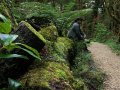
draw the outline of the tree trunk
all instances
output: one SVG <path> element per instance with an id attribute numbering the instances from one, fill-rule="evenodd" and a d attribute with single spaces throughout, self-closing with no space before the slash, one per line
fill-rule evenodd
<path id="1" fill-rule="evenodd" d="M 13 15 L 11 8 L 12 4 L 11 6 L 9 0 L 8 1 L 4 0 L 3 1 L 3 3 L 6 15 L 8 16 L 12 23 L 12 24 L 14 31 L 17 26 L 18 25 L 16 21 L 14 16 Z"/>
<path id="2" fill-rule="evenodd" d="M 82 0 L 76 0 L 77 9 L 80 10 L 82 6 Z"/>
<path id="3" fill-rule="evenodd" d="M 120 42 L 120 30 L 119 27 L 120 29 L 119 23 L 120 25 L 120 18 L 119 20 L 120 16 L 120 11 L 119 13 L 120 6 L 119 8 L 120 1 L 118 0 L 112 0 L 110 1 L 104 0 L 104 4 L 106 11 L 111 18 L 113 22 L 114 25 L 113 25 L 112 29 L 115 35 L 117 35 L 118 39 L 118 42 Z"/>
<path id="4" fill-rule="evenodd" d="M 55 0 L 52 0 L 52 4 L 54 8 L 56 5 Z"/>
<path id="5" fill-rule="evenodd" d="M 95 2 L 93 10 L 93 23 L 92 28 L 95 32 L 95 26 L 97 22 L 99 19 L 98 9 L 99 7 L 99 1 L 97 0 L 95 0 Z"/>

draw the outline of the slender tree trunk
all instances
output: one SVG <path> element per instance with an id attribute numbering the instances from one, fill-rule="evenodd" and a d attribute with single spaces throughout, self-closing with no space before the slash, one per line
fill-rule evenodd
<path id="1" fill-rule="evenodd" d="M 61 2 L 60 6 L 60 10 L 62 13 L 63 9 L 63 4 Z"/>
<path id="2" fill-rule="evenodd" d="M 9 0 L 3 0 L 3 4 L 5 9 L 4 9 L 7 16 L 8 16 L 12 23 L 13 29 L 15 29 L 18 25 L 14 17 L 11 9 L 10 2 Z"/>
<path id="3" fill-rule="evenodd" d="M 95 26 L 97 22 L 99 19 L 98 9 L 99 7 L 99 0 L 95 0 L 95 2 L 93 10 L 93 22 L 92 25 L 93 23 L 92 27 L 94 33 L 95 30 Z"/>
<path id="4" fill-rule="evenodd" d="M 54 8 L 56 5 L 55 0 L 52 0 L 52 4 Z"/>
<path id="5" fill-rule="evenodd" d="M 80 10 L 82 7 L 82 0 L 76 0 L 77 9 Z"/>
<path id="6" fill-rule="evenodd" d="M 114 27 L 113 25 L 112 29 L 115 35 L 117 35 L 118 39 L 119 44 L 120 42 L 120 18 L 119 20 L 120 16 L 120 10 L 119 12 L 120 8 L 120 5 L 119 7 L 120 1 L 118 0 L 107 0 L 109 1 L 105 0 L 104 1 L 105 6 L 104 4 L 106 11 L 111 18 L 114 24 Z"/>

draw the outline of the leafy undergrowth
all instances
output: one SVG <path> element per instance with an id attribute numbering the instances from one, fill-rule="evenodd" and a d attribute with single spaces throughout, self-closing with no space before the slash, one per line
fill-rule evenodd
<path id="1" fill-rule="evenodd" d="M 68 89 L 69 87 L 69 90 L 72 90 L 70 86 L 71 86 L 69 80 L 70 79 L 72 79 L 73 78 L 71 73 L 70 73 L 69 69 L 66 64 L 61 62 L 62 63 L 58 62 L 46 61 L 48 62 L 42 62 L 38 64 L 37 64 L 30 70 L 29 71 L 26 75 L 23 75 L 25 76 L 21 78 L 20 81 L 25 88 L 35 87 L 35 86 L 39 88 L 47 88 L 44 90 L 50 90 L 60 88 L 64 90 L 65 90 L 66 87 Z"/>
<path id="2" fill-rule="evenodd" d="M 115 42 L 117 41 L 110 39 L 112 40 L 108 40 L 108 41 L 104 43 L 108 45 L 109 45 L 111 49 L 119 55 L 120 55 L 120 44 L 118 43 Z"/>
<path id="3" fill-rule="evenodd" d="M 93 39 L 93 41 L 98 41 L 103 43 L 107 41 L 108 39 L 109 37 L 110 39 L 112 34 L 111 31 L 108 30 L 106 26 L 102 23 L 97 23 L 95 27 L 95 33 Z"/>
<path id="4" fill-rule="evenodd" d="M 75 64 L 73 69 L 73 73 L 76 78 L 81 78 L 85 84 L 87 88 L 87 90 L 101 90 L 102 88 L 103 83 L 105 75 L 104 73 L 103 73 L 95 67 L 94 62 L 92 60 L 91 55 L 87 52 L 82 51 L 81 49 L 83 49 L 80 47 L 83 47 L 83 44 L 80 43 L 82 42 L 78 43 L 77 44 L 78 47 L 77 48 L 78 52 L 74 61 L 75 61 Z M 78 90 L 80 89 L 76 89 L 74 90 Z"/>
<path id="5" fill-rule="evenodd" d="M 109 30 L 107 28 L 103 23 L 97 23 L 95 29 L 96 30 L 94 36 L 92 40 L 95 41 L 99 42 L 104 43 L 110 46 L 111 49 L 119 55 L 120 55 L 120 44 L 118 43 L 117 43 L 116 39 L 117 41 L 117 37 Z"/>

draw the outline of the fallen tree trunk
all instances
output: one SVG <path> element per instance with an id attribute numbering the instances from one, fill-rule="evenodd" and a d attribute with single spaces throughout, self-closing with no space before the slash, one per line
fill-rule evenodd
<path id="1" fill-rule="evenodd" d="M 43 52 L 41 52 L 41 56 L 43 54 L 42 62 L 38 62 L 33 64 L 31 67 L 31 69 L 22 77 L 19 80 L 23 86 L 22 89 L 36 89 L 36 88 L 40 90 L 73 90 L 77 87 L 80 90 L 80 89 L 83 90 L 86 88 L 85 83 L 81 80 L 78 81 L 78 78 L 77 80 L 73 77 L 72 73 L 69 68 L 69 62 L 67 60 L 67 56 L 69 49 L 72 49 L 73 41 L 69 39 L 64 37 L 59 37 L 58 36 L 57 41 L 47 43 L 43 50 L 43 51 L 47 51 L 46 53 L 48 54 L 44 55 Z"/>

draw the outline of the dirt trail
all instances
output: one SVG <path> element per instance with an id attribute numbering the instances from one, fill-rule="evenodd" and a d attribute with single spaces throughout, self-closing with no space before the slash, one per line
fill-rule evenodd
<path id="1" fill-rule="evenodd" d="M 90 50 L 94 60 L 96 66 L 102 70 L 107 76 L 106 81 L 104 83 L 105 87 L 104 85 L 104 90 L 120 90 L 120 57 L 118 56 L 114 53 L 112 51 L 108 46 L 100 43 L 94 42 L 94 44 L 93 42 L 89 48 L 89 50 Z"/>

